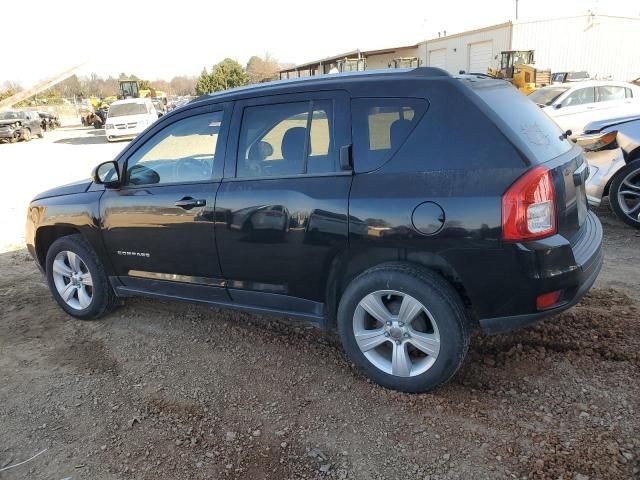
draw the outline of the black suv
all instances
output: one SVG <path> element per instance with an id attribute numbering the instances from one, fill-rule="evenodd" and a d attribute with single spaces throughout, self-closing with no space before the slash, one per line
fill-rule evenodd
<path id="1" fill-rule="evenodd" d="M 22 140 L 26 142 L 30 141 L 35 134 L 41 139 L 44 135 L 44 131 L 42 128 L 40 115 L 36 112 L 28 111 L 0 111 L 0 139 L 10 143 Z"/>
<path id="2" fill-rule="evenodd" d="M 469 76 L 452 77 L 438 68 L 413 69 L 325 76 L 248 87 L 205 96 L 161 118 L 127 146 L 115 160 L 97 166 L 91 179 L 37 195 L 28 209 L 27 247 L 45 273 L 53 295 L 64 310 L 79 319 L 93 319 L 109 311 L 119 297 L 138 295 L 186 300 L 254 312 L 283 314 L 337 329 L 348 355 L 371 379 L 387 387 L 412 392 L 431 390 L 451 378 L 463 361 L 474 326 L 492 334 L 525 326 L 573 306 L 593 284 L 602 264 L 602 227 L 588 208 L 584 191 L 588 168 L 581 152 L 536 105 L 505 81 Z"/>

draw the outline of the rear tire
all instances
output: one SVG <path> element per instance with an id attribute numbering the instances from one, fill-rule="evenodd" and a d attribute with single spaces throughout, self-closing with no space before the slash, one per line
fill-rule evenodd
<path id="1" fill-rule="evenodd" d="M 468 349 L 470 332 L 462 301 L 456 291 L 436 273 L 421 267 L 405 263 L 393 262 L 371 268 L 352 280 L 342 296 L 338 310 L 338 331 L 347 355 L 364 374 L 375 382 L 387 388 L 411 393 L 426 392 L 435 389 L 450 380 L 461 365 Z"/>
<path id="2" fill-rule="evenodd" d="M 101 262 L 87 241 L 79 234 L 74 234 L 57 239 L 48 250 L 46 258 L 46 276 L 49 287 L 58 304 L 70 315 L 81 320 L 90 320 L 99 318 L 114 308 L 117 300 Z"/>
<path id="3" fill-rule="evenodd" d="M 611 207 L 618 218 L 632 227 L 640 229 L 640 159 L 631 162 L 617 172 L 613 178 L 609 191 L 609 198 Z"/>

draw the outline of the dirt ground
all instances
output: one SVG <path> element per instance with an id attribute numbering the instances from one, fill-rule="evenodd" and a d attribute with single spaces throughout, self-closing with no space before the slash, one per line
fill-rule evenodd
<path id="1" fill-rule="evenodd" d="M 597 210 L 605 226 L 605 266 L 595 288 L 576 308 L 527 330 L 493 337 L 475 334 L 464 366 L 449 385 L 430 395 L 401 394 L 373 385 L 355 371 L 334 336 L 290 320 L 239 313 L 179 303 L 133 298 L 102 321 L 80 323 L 57 308 L 39 272 L 24 249 L 0 254 L 0 479 L 297 479 L 301 478 L 370 479 L 619 479 L 640 478 L 640 314 L 639 233 L 621 224 L 604 207 Z M 6 471 L 2 469 L 47 450 L 26 464 Z"/>

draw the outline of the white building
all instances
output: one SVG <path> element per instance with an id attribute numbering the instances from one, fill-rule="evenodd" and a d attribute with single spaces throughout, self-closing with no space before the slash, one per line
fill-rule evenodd
<path id="1" fill-rule="evenodd" d="M 586 70 L 592 77 L 607 78 L 624 81 L 640 77 L 640 17 L 620 17 L 590 14 L 576 16 L 530 21 L 510 22 L 428 40 L 418 44 L 418 55 L 421 65 L 440 67 L 452 73 L 463 71 L 486 74 L 488 67 L 499 68 L 502 51 L 515 50 L 534 50 L 535 66 L 542 69 L 549 69 L 553 72 Z"/>

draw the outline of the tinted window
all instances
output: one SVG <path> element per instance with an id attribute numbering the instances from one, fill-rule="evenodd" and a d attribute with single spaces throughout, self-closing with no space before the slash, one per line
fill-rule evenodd
<path id="1" fill-rule="evenodd" d="M 207 180 L 211 178 L 217 141 L 224 112 L 214 112 L 195 116 L 176 121 L 159 132 L 148 141 L 127 160 L 127 177 L 129 185 L 137 185 L 178 183 Z"/>
<path id="2" fill-rule="evenodd" d="M 239 143 L 237 167 L 237 178 L 281 176 L 309 173 L 323 173 L 336 171 L 336 155 L 333 143 L 333 106 L 331 100 L 310 102 L 301 102 L 248 107 L 244 109 Z"/>
<path id="3" fill-rule="evenodd" d="M 593 103 L 595 102 L 595 93 L 593 87 L 579 89 L 569 94 L 562 102 L 563 107 L 575 106 L 584 104 Z"/>
<path id="4" fill-rule="evenodd" d="M 598 101 L 608 101 L 621 100 L 626 98 L 626 92 L 624 87 L 614 86 L 601 86 L 597 87 L 598 93 Z"/>
<path id="5" fill-rule="evenodd" d="M 356 99 L 352 101 L 352 131 L 353 135 L 355 167 L 358 172 L 371 171 L 378 168 L 390 159 L 405 141 L 425 111 L 427 106 L 426 101 L 417 99 L 373 98 L 371 99 Z"/>
<path id="6" fill-rule="evenodd" d="M 539 107 L 526 96 L 521 94 L 518 90 L 502 82 L 498 85 L 493 83 L 482 88 L 473 88 L 480 97 L 501 119 L 503 125 L 498 125 L 503 131 L 510 130 L 513 143 L 518 146 L 522 145 L 521 150 L 525 151 L 532 162 L 544 162 L 560 155 L 572 149 L 572 143 L 560 137 L 562 132 L 559 126 L 545 114 L 543 110 Z"/>

